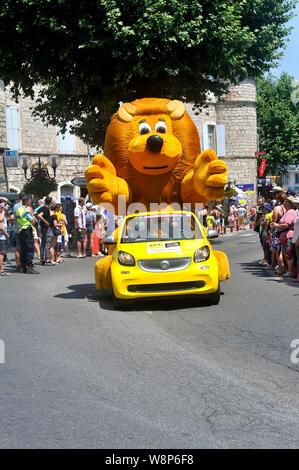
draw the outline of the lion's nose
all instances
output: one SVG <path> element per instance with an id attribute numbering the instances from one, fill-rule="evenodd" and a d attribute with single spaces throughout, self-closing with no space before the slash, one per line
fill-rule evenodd
<path id="1" fill-rule="evenodd" d="M 161 150 L 163 144 L 163 140 L 160 136 L 156 135 L 151 135 L 147 140 L 147 146 L 150 151 L 154 153 L 155 153 Z"/>

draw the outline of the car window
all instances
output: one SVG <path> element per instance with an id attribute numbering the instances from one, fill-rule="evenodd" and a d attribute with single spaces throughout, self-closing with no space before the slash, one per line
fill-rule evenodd
<path id="1" fill-rule="evenodd" d="M 149 215 L 131 217 L 126 220 L 123 229 L 121 237 L 121 243 L 126 243 L 152 241 L 202 239 L 203 237 L 201 229 L 192 214 L 167 213 L 165 214 L 147 214 Z"/>

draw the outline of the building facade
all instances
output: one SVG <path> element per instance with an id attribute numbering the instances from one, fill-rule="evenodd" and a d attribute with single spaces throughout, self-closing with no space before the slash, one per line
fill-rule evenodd
<path id="1" fill-rule="evenodd" d="M 290 165 L 286 167 L 284 175 L 282 177 L 282 182 L 283 186 L 285 186 L 296 191 L 297 194 L 299 194 L 299 164 L 295 165 Z"/>
<path id="2" fill-rule="evenodd" d="M 254 80 L 249 79 L 236 86 L 231 87 L 229 94 L 221 101 L 210 96 L 206 108 L 201 109 L 199 113 L 193 109 L 191 104 L 186 105 L 187 110 L 197 126 L 201 141 L 202 150 L 213 148 L 219 157 L 228 164 L 229 181 L 236 184 L 253 185 L 256 192 L 256 158 L 254 153 L 257 149 L 256 104 L 256 89 Z M 77 197 L 86 195 L 86 189 L 84 185 L 76 186 L 71 183 L 75 177 L 83 177 L 84 170 L 90 161 L 90 155 L 97 153 L 98 149 L 92 148 L 88 151 L 87 146 L 78 138 L 67 131 L 63 136 L 55 126 L 46 126 L 40 121 L 33 118 L 31 112 L 34 102 L 27 98 L 20 98 L 19 102 L 15 103 L 8 92 L 3 89 L 0 92 L 0 148 L 5 149 L 18 150 L 20 156 L 27 155 L 36 161 L 40 157 L 41 161 L 46 163 L 49 155 L 60 155 L 60 164 L 57 169 L 56 178 L 58 189 L 56 194 L 52 194 L 56 199 L 65 196 Z M 24 172 L 21 167 L 5 167 L 4 159 L 0 159 L 0 177 L 4 179 L 5 183 L 0 184 L 0 191 L 19 192 L 25 183 Z M 255 201 L 256 197 L 255 193 L 248 196 L 251 202 Z"/>

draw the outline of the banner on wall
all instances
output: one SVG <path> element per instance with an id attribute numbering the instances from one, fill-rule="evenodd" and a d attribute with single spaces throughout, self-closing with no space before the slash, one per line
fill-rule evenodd
<path id="1" fill-rule="evenodd" d="M 236 184 L 235 186 L 243 191 L 244 193 L 247 192 L 251 191 L 254 192 L 254 184 Z"/>
<path id="2" fill-rule="evenodd" d="M 262 177 L 265 171 L 266 167 L 266 160 L 267 159 L 263 158 L 260 165 L 259 170 L 259 176 Z"/>

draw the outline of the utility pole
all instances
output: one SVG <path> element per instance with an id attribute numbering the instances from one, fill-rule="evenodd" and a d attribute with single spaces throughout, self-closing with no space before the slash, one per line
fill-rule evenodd
<path id="1" fill-rule="evenodd" d="M 88 162 L 89 166 L 91 164 L 90 151 L 89 143 L 87 143 L 87 150 Z"/>
<path id="2" fill-rule="evenodd" d="M 1 157 L 2 160 L 3 174 L 5 181 L 6 188 L 6 192 L 8 192 L 8 178 L 7 171 L 5 163 L 4 152 L 5 149 L 4 148 L 0 148 L 0 154 L 2 154 Z M 4 181 L 3 182 L 4 184 Z"/>

